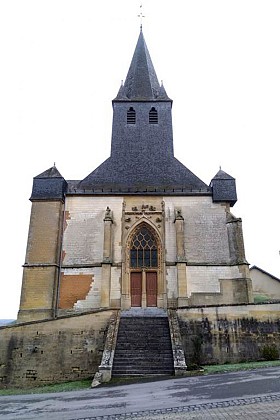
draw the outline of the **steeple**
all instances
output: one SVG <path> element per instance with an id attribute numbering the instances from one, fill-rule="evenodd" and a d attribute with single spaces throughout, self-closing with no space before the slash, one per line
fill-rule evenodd
<path id="1" fill-rule="evenodd" d="M 160 85 L 141 29 L 125 82 L 121 86 L 117 96 L 113 101 L 113 118 L 111 148 L 111 156 L 77 185 L 69 188 L 75 192 L 82 191 L 92 193 L 137 194 L 187 194 L 194 195 L 198 194 L 211 195 L 211 188 L 209 187 L 174 157 L 172 123 L 172 100 L 167 96 L 164 86 Z"/>
<path id="2" fill-rule="evenodd" d="M 134 101 L 170 101 L 163 87 L 160 86 L 147 46 L 144 37 L 143 32 L 141 28 L 138 40 L 126 79 L 124 85 L 122 85 L 114 101 L 121 101 L 125 100 Z"/>

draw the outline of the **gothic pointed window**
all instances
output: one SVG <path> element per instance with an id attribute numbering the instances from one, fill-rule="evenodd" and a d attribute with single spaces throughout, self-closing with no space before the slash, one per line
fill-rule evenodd
<path id="1" fill-rule="evenodd" d="M 146 226 L 141 226 L 134 236 L 131 243 L 130 254 L 130 267 L 135 268 L 152 268 L 158 266 L 158 250 L 157 243 L 153 234 Z"/>
<path id="2" fill-rule="evenodd" d="M 128 111 L 127 112 L 127 124 L 135 124 L 136 122 L 136 113 L 133 107 L 130 107 Z"/>
<path id="3" fill-rule="evenodd" d="M 149 112 L 149 124 L 158 124 L 158 113 L 156 109 L 154 108 L 156 107 L 152 107 L 150 111 Z"/>

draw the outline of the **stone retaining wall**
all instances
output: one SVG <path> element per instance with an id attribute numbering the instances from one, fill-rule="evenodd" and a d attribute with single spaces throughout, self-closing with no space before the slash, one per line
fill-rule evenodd
<path id="1" fill-rule="evenodd" d="M 233 305 L 189 308 L 179 309 L 177 312 L 186 360 L 187 365 L 198 364 L 234 363 L 245 361 L 256 361 L 261 359 L 264 346 L 275 346 L 280 352 L 280 303 L 272 303 L 270 304 L 263 304 Z"/>
<path id="2" fill-rule="evenodd" d="M 56 383 L 93 377 L 101 361 L 109 321 L 116 311 L 110 310 L 104 311 L 46 321 L 33 322 L 0 328 L 0 388 L 11 387 L 32 387 L 50 383 Z"/>
<path id="3" fill-rule="evenodd" d="M 54 383 L 87 378 L 93 378 L 100 365 L 109 323 L 117 316 L 118 310 L 103 310 L 95 312 L 73 316 L 67 316 L 53 320 L 28 322 L 0 328 L 0 388 L 11 387 L 32 387 L 50 383 Z M 194 364 L 230 363 L 243 361 L 260 360 L 264 346 L 275 346 L 280 351 L 280 303 L 264 304 L 225 305 L 181 308 L 171 312 L 177 313 L 182 341 L 182 347 L 188 367 Z"/>

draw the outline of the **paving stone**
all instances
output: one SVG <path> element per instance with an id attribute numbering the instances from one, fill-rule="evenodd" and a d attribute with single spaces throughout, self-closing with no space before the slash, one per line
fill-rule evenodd
<path id="1" fill-rule="evenodd" d="M 276 395 L 269 395 L 258 397 L 246 398 L 217 402 L 193 405 L 157 410 L 152 410 L 139 412 L 135 412 L 117 415 L 111 415 L 73 419 L 74 420 L 125 420 L 129 419 L 158 420 L 180 420 L 184 419 L 191 420 L 220 420 L 218 419 L 229 420 L 243 419 L 250 420 L 280 420 L 280 394 Z"/>

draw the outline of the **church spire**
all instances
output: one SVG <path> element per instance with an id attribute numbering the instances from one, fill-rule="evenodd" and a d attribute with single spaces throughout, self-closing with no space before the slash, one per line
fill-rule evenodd
<path id="1" fill-rule="evenodd" d="M 172 101 L 167 95 L 163 84 L 160 85 L 144 39 L 143 33 L 141 29 L 125 82 L 121 86 L 117 96 L 113 101 L 113 116 L 111 150 L 111 156 L 79 183 L 78 190 L 100 191 L 115 194 L 127 193 L 138 194 L 160 194 L 164 193 L 175 194 L 177 190 L 182 194 L 202 194 L 211 195 L 211 189 L 180 162 L 174 157 L 172 125 Z"/>
<path id="2" fill-rule="evenodd" d="M 131 101 L 171 101 L 164 89 L 164 95 L 159 82 L 144 38 L 143 32 L 141 26 L 139 36 L 132 60 L 128 72 L 124 85 L 123 85 L 114 101 L 122 101 L 126 100 Z"/>

